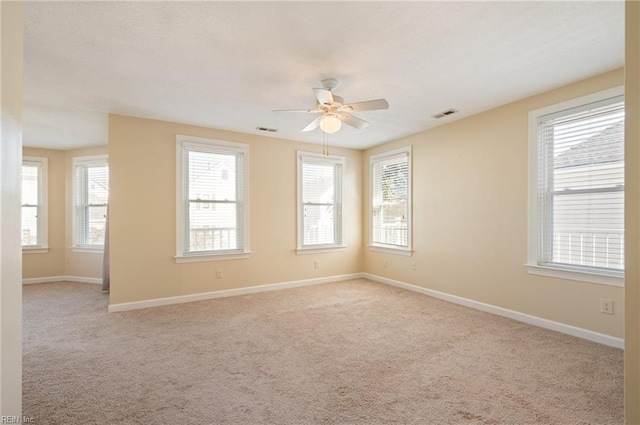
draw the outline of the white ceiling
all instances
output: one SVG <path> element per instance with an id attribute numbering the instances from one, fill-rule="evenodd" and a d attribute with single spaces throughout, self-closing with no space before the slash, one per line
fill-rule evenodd
<path id="1" fill-rule="evenodd" d="M 320 129 L 305 134 L 300 131 L 314 115 L 273 113 L 273 109 L 314 108 L 313 87 L 321 87 L 321 79 L 333 76 L 340 84 L 334 91 L 348 103 L 385 97 L 391 105 L 388 110 L 355 113 L 372 124 L 362 131 L 344 127 L 330 138 L 331 145 L 365 148 L 462 118 L 527 96 L 624 66 L 624 1 L 527 2 L 322 2 L 25 2 L 25 77 L 24 146 L 63 149 L 107 144 L 107 113 L 112 112 L 316 143 L 323 142 Z M 452 107 L 460 113 L 437 121 L 430 116 Z M 262 133 L 255 129 L 259 126 L 279 129 L 277 133 Z"/>

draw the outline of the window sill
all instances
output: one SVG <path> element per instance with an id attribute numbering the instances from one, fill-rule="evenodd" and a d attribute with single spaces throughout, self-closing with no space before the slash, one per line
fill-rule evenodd
<path id="1" fill-rule="evenodd" d="M 99 254 L 103 254 L 104 250 L 103 246 L 99 248 L 87 247 L 72 246 L 71 248 L 73 252 L 80 253 L 88 253 Z"/>
<path id="2" fill-rule="evenodd" d="M 411 249 L 405 248 L 396 247 L 379 245 L 369 244 L 369 249 L 373 251 L 377 251 L 392 254 L 407 256 L 412 256 L 413 251 Z"/>
<path id="3" fill-rule="evenodd" d="M 22 253 L 25 254 L 45 254 L 49 252 L 49 247 L 34 247 L 32 248 L 22 248 Z"/>
<path id="4" fill-rule="evenodd" d="M 174 258 L 176 263 L 184 263 L 201 262 L 218 261 L 233 260 L 248 259 L 250 256 L 250 251 L 238 253 L 229 253 L 213 254 L 209 253 L 203 254 L 181 255 L 176 255 Z"/>
<path id="5" fill-rule="evenodd" d="M 612 273 L 602 272 L 586 271 L 581 269 L 568 267 L 566 268 L 545 266 L 534 264 L 524 264 L 527 268 L 528 273 L 531 274 L 570 280 L 620 287 L 624 287 L 624 274 L 622 273 L 610 272 Z"/>
<path id="6" fill-rule="evenodd" d="M 311 247 L 297 248 L 296 252 L 299 255 L 322 253 L 341 252 L 346 250 L 346 246 L 342 245 L 337 246 L 327 246 Z"/>

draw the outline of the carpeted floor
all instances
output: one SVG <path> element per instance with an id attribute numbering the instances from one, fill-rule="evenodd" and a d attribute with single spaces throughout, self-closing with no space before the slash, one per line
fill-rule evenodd
<path id="1" fill-rule="evenodd" d="M 404 290 L 364 280 L 357 280 L 121 313 L 106 314 L 108 300 L 97 285 L 73 283 L 36 284 L 24 286 L 24 413 L 35 425 L 52 424 L 389 424 L 623 424 L 623 354 L 620 350 L 477 311 Z"/>

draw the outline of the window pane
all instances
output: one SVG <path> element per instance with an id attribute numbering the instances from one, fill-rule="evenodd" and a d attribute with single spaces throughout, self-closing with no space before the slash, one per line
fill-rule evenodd
<path id="1" fill-rule="evenodd" d="M 298 228 L 299 238 L 298 243 L 300 248 L 306 248 L 334 246 L 342 246 L 342 226 L 343 176 L 344 158 L 335 156 L 329 157 L 303 153 L 299 153 L 299 179 L 298 183 L 300 192 L 299 207 L 300 218 Z"/>
<path id="2" fill-rule="evenodd" d="M 222 154 L 209 152 L 193 151 L 189 151 L 188 156 L 188 196 L 189 200 L 221 200 L 236 201 L 236 154 Z"/>
<path id="3" fill-rule="evenodd" d="M 238 249 L 238 243 L 236 223 L 237 221 L 237 207 L 235 203 L 209 203 L 195 202 L 191 201 L 189 204 L 189 221 L 190 225 L 189 234 L 189 251 L 233 250 Z"/>
<path id="4" fill-rule="evenodd" d="M 107 207 L 109 195 L 109 169 L 105 159 L 86 158 L 75 158 L 74 196 L 75 208 L 75 224 L 74 229 L 75 245 L 80 246 L 87 246 L 104 245 Z"/>
<path id="5" fill-rule="evenodd" d="M 620 269 L 624 269 L 624 196 L 623 192 L 595 193 L 554 196 L 553 233 L 553 262 L 594 267 Z"/>
<path id="6" fill-rule="evenodd" d="M 106 218 L 107 206 L 87 206 L 87 223 L 88 225 L 86 231 L 86 244 L 90 244 L 103 245 L 104 243 L 106 224 Z"/>
<path id="7" fill-rule="evenodd" d="M 373 164 L 373 195 L 372 242 L 377 243 L 400 246 L 408 246 L 408 223 L 409 169 L 408 156 L 403 154 L 394 156 L 390 158 L 381 160 Z"/>
<path id="8" fill-rule="evenodd" d="M 88 203 L 93 205 L 108 204 L 108 189 L 109 179 L 107 166 L 87 167 L 88 192 L 89 196 Z"/>
<path id="9" fill-rule="evenodd" d="M 38 245 L 38 207 L 28 207 L 22 206 L 22 246 L 33 246 Z"/>
<path id="10" fill-rule="evenodd" d="M 373 225 L 374 241 L 386 244 L 402 246 L 407 246 L 408 242 L 407 209 L 407 204 L 406 200 L 401 200 L 391 203 L 386 203 L 377 208 L 374 214 L 374 221 Z"/>
<path id="11" fill-rule="evenodd" d="M 38 192 L 39 188 L 39 166 L 22 165 L 22 205 L 39 205 L 39 196 Z"/>
<path id="12" fill-rule="evenodd" d="M 334 207 L 322 205 L 304 205 L 304 238 L 303 245 L 336 244 L 335 235 L 335 226 Z"/>
<path id="13" fill-rule="evenodd" d="M 335 169 L 335 165 L 331 164 L 325 164 L 303 163 L 303 203 L 334 203 Z"/>

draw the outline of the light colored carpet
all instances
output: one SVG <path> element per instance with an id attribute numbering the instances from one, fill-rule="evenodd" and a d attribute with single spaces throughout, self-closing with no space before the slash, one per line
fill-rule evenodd
<path id="1" fill-rule="evenodd" d="M 105 313 L 108 301 L 98 285 L 71 283 L 36 284 L 24 286 L 24 414 L 33 417 L 36 424 L 400 424 L 623 424 L 623 354 L 620 350 L 458 306 L 415 293 L 363 280 L 357 280 L 114 314 Z"/>

